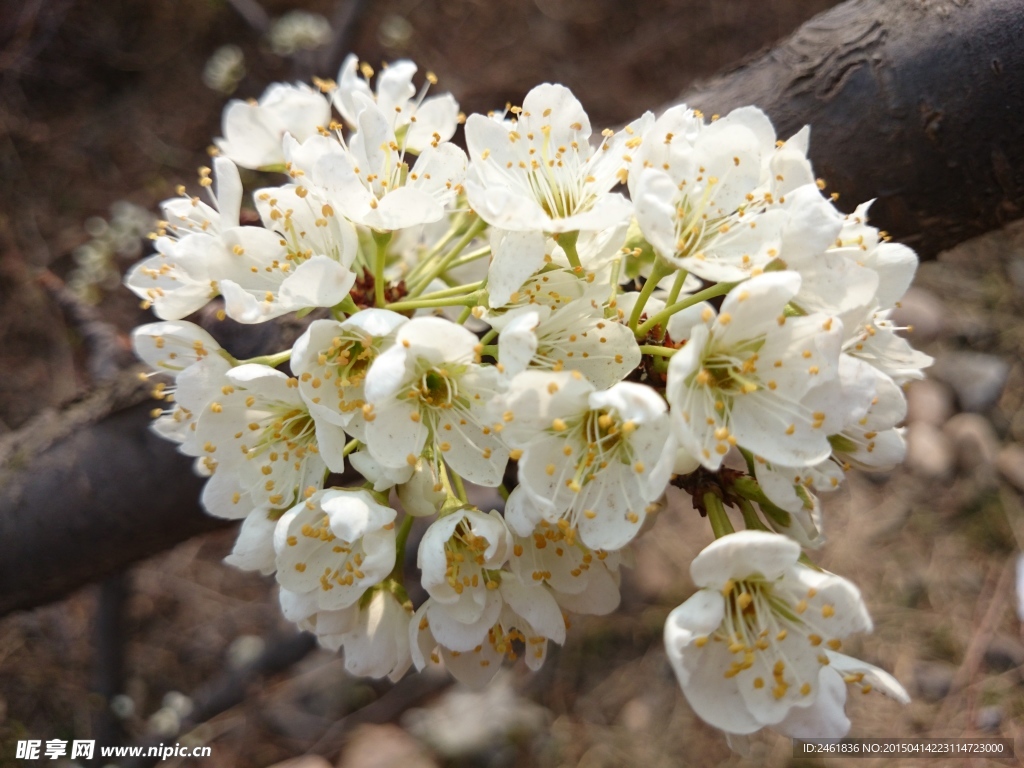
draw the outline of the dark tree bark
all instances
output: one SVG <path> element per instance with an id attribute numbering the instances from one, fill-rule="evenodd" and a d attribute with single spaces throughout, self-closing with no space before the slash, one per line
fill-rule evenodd
<path id="1" fill-rule="evenodd" d="M 808 123 L 812 126 L 810 155 L 816 170 L 840 196 L 839 206 L 848 211 L 862 201 L 878 198 L 871 210 L 872 222 L 928 258 L 966 239 L 1001 226 L 1024 212 L 1024 1 L 1011 0 L 851 0 L 810 20 L 779 45 L 685 92 L 680 101 L 714 115 L 751 103 L 760 107 L 771 117 L 781 137 L 787 137 Z"/>
<path id="2" fill-rule="evenodd" d="M 0 615 L 48 602 L 202 532 L 225 526 L 226 522 L 207 516 L 197 505 L 203 481 L 192 473 L 190 459 L 177 453 L 174 445 L 148 431 L 150 402 L 115 412 L 94 424 L 81 427 L 48 448 L 30 457 L 23 471 L 4 471 L 0 491 Z M 16 455 L 7 462 L 7 469 L 21 460 Z"/>
<path id="3" fill-rule="evenodd" d="M 851 0 L 809 21 L 782 44 L 690 90 L 682 100 L 709 113 L 723 113 L 746 104 L 758 104 L 770 115 L 782 137 L 812 123 L 812 161 L 847 207 L 877 196 L 871 220 L 927 256 L 1024 215 L 1024 44 L 1024 2 L 1020 0 Z M 36 441 L 12 452 L 0 440 L 0 614 L 44 603 L 224 522 L 205 516 L 196 505 L 202 482 L 192 474 L 189 461 L 147 430 L 146 404 L 120 411 L 108 403 L 106 409 L 60 414 L 61 428 L 47 448 Z"/>

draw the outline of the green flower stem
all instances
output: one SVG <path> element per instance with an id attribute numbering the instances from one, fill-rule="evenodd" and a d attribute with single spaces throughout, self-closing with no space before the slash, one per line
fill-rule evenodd
<path id="1" fill-rule="evenodd" d="M 491 252 L 490 246 L 485 246 L 462 256 L 448 265 L 448 269 L 452 270 L 477 260 L 483 257 L 488 256 Z"/>
<path id="2" fill-rule="evenodd" d="M 457 318 L 456 322 L 461 325 L 465 323 L 471 315 L 473 307 L 471 306 L 466 306 Z"/>
<path id="3" fill-rule="evenodd" d="M 655 355 L 655 356 L 670 357 L 678 351 L 677 349 L 653 345 L 640 345 L 639 348 L 642 354 Z"/>
<path id="4" fill-rule="evenodd" d="M 438 477 L 449 499 L 456 498 L 456 493 L 452 485 L 446 465 L 442 462 L 438 462 Z M 447 499 L 445 503 L 441 506 L 447 505 Z"/>
<path id="5" fill-rule="evenodd" d="M 558 244 L 562 247 L 565 252 L 570 265 L 576 273 L 581 274 L 582 268 L 579 256 L 576 247 L 579 235 L 579 231 L 561 233 L 557 238 Z"/>
<path id="6" fill-rule="evenodd" d="M 721 538 L 726 535 L 733 533 L 734 529 L 725 510 L 722 500 L 716 493 L 710 491 L 705 493 L 703 498 L 709 521 L 711 525 L 716 539 Z"/>
<path id="7" fill-rule="evenodd" d="M 421 300 L 425 300 L 445 298 L 459 295 L 464 293 L 478 290 L 484 286 L 484 281 L 480 281 L 459 285 L 450 288 L 432 292 L 418 297 Z"/>
<path id="8" fill-rule="evenodd" d="M 406 514 L 396 535 L 396 559 L 394 567 L 388 578 L 394 579 L 398 584 L 404 584 L 404 578 L 405 547 L 415 518 L 411 515 Z"/>
<path id="9" fill-rule="evenodd" d="M 793 523 L 791 513 L 777 506 L 768 498 L 754 478 L 750 476 L 746 476 L 735 479 L 731 485 L 731 490 L 740 497 L 757 503 L 762 512 L 771 520 L 780 526 L 786 528 L 790 527 Z"/>
<path id="10" fill-rule="evenodd" d="M 242 363 L 225 350 L 221 348 L 217 350 L 217 354 L 218 354 L 224 359 L 228 361 L 231 366 L 236 366 Z"/>
<path id="11" fill-rule="evenodd" d="M 676 277 L 667 299 L 665 303 L 670 305 L 676 303 L 679 294 L 688 275 L 688 271 L 681 269 L 677 272 Z"/>
<path id="12" fill-rule="evenodd" d="M 459 232 L 466 223 L 467 215 L 459 215 L 446 232 L 434 245 L 425 256 L 424 260 L 420 263 L 427 263 L 436 256 L 457 236 Z"/>
<path id="13" fill-rule="evenodd" d="M 332 315 L 337 319 L 344 319 L 344 317 L 339 317 L 339 314 L 346 316 L 351 316 L 360 310 L 355 303 L 351 295 L 347 295 L 344 299 L 332 308 Z"/>
<path id="14" fill-rule="evenodd" d="M 742 476 L 733 480 L 731 484 L 731 490 L 735 493 L 743 498 L 760 503 L 768 499 L 753 476 Z"/>
<path id="15" fill-rule="evenodd" d="M 404 585 L 400 583 L 393 577 L 383 581 L 380 588 L 387 591 L 394 596 L 397 601 L 408 610 L 412 611 L 414 607 L 412 602 Z M 372 590 L 368 590 L 368 594 L 372 594 Z"/>
<path id="16" fill-rule="evenodd" d="M 480 342 L 483 345 L 487 345 L 497 337 L 498 333 L 497 329 L 491 328 L 481 337 Z"/>
<path id="17" fill-rule="evenodd" d="M 612 266 L 611 276 L 607 286 L 610 288 L 609 298 L 609 302 L 613 302 L 617 299 L 621 271 L 623 259 L 615 259 Z M 615 307 L 615 303 L 611 303 L 611 307 Z"/>
<path id="18" fill-rule="evenodd" d="M 658 259 L 655 262 L 650 275 L 644 284 L 634 305 L 628 324 L 630 329 L 636 331 L 639 320 L 643 312 L 645 305 L 660 281 L 665 277 L 671 273 L 673 268 Z"/>
<path id="19" fill-rule="evenodd" d="M 740 448 L 740 452 L 744 459 L 747 467 L 747 472 L 751 477 L 755 477 L 756 474 L 755 469 L 755 460 L 752 453 L 746 449 Z"/>
<path id="20" fill-rule="evenodd" d="M 479 290 L 470 294 L 445 298 L 427 299 L 416 298 L 411 300 L 400 301 L 383 305 L 387 309 L 397 312 L 409 311 L 418 309 L 457 306 L 465 306 L 470 309 L 477 304 L 482 294 Z"/>
<path id="21" fill-rule="evenodd" d="M 452 472 L 451 477 L 456 493 L 461 501 L 468 504 L 468 497 L 463 480 L 459 474 Z"/>
<path id="22" fill-rule="evenodd" d="M 805 552 L 801 552 L 798 562 L 818 572 L 826 573 L 825 569 L 813 562 Z"/>
<path id="23" fill-rule="evenodd" d="M 510 495 L 510 493 L 507 489 L 504 484 L 500 484 L 497 488 L 497 490 L 503 501 L 507 502 Z"/>
<path id="24" fill-rule="evenodd" d="M 407 283 L 418 282 L 423 271 L 461 231 L 469 218 L 473 216 L 472 211 L 457 216 L 447 231 L 418 261 L 406 278 Z"/>
<path id="25" fill-rule="evenodd" d="M 409 297 L 416 297 L 437 277 L 442 274 L 471 242 L 486 229 L 487 225 L 483 220 L 477 219 L 444 257 L 428 272 L 416 280 L 416 284 L 410 290 Z"/>
<path id="26" fill-rule="evenodd" d="M 385 304 L 385 280 L 384 273 L 386 265 L 387 250 L 387 246 L 390 241 L 392 236 L 392 232 L 380 232 L 374 231 L 373 236 L 376 246 L 376 256 L 374 264 L 374 283 L 375 305 L 382 308 Z"/>
<path id="27" fill-rule="evenodd" d="M 741 498 L 737 501 L 744 519 L 745 527 L 749 530 L 755 530 L 768 531 L 768 528 L 761 520 L 754 509 L 752 504 L 747 499 Z"/>
<path id="28" fill-rule="evenodd" d="M 782 528 L 790 528 L 793 524 L 792 516 L 789 512 L 766 500 L 765 502 L 759 502 L 759 506 L 763 513 L 775 523 Z"/>
<path id="29" fill-rule="evenodd" d="M 240 361 L 236 361 L 237 364 L 258 364 L 276 368 L 278 366 L 290 360 L 291 354 L 291 349 L 274 354 L 255 357 Z"/>
<path id="30" fill-rule="evenodd" d="M 665 324 L 672 315 L 687 308 L 709 299 L 725 294 L 739 283 L 719 283 L 671 305 L 647 320 L 636 329 L 635 334 L 638 339 L 645 338 L 653 327 Z"/>
<path id="31" fill-rule="evenodd" d="M 353 439 L 346 444 L 343 449 L 342 456 L 346 457 L 355 451 L 360 445 L 360 441 L 357 439 Z"/>

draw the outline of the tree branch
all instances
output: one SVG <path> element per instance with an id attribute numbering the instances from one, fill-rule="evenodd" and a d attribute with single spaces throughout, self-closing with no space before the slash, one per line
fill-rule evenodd
<path id="1" fill-rule="evenodd" d="M 105 389 L 61 414 L 45 414 L 0 444 L 0 542 L 0 615 L 57 599 L 85 584 L 118 571 L 132 563 L 166 549 L 197 534 L 225 526 L 228 522 L 209 517 L 197 505 L 203 481 L 192 473 L 190 459 L 177 453 L 174 445 L 149 432 L 151 401 L 124 407 L 126 401 L 146 396 L 145 390 L 133 392 L 123 379 L 119 384 L 129 392 Z M 103 418 L 103 406 L 116 406 Z"/>
<path id="2" fill-rule="evenodd" d="M 811 124 L 811 156 L 815 169 L 841 197 L 839 205 L 849 211 L 855 204 L 878 197 L 871 210 L 872 223 L 916 249 L 923 259 L 1024 215 L 1024 45 L 1024 5 L 1018 0 L 907 0 L 850 0 L 810 20 L 780 44 L 687 91 L 680 100 L 709 114 L 726 112 L 750 103 L 765 109 L 783 138 Z"/>

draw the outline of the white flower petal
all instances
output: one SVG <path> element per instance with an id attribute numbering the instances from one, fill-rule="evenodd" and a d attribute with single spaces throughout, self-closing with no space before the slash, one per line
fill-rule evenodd
<path id="1" fill-rule="evenodd" d="M 817 695 L 813 704 L 805 707 L 793 707 L 785 719 L 772 727 L 784 735 L 794 739 L 812 739 L 841 738 L 849 732 L 850 722 L 844 711 L 846 696 L 846 687 L 841 677 L 826 666 L 821 669 L 818 678 Z"/>
<path id="2" fill-rule="evenodd" d="M 242 570 L 258 571 L 264 575 L 272 574 L 276 568 L 274 545 L 274 531 L 278 521 L 269 515 L 266 509 L 256 509 L 246 517 L 242 524 L 232 552 L 223 561 Z"/>
<path id="3" fill-rule="evenodd" d="M 695 584 L 700 587 L 721 588 L 727 581 L 758 574 L 769 580 L 774 580 L 795 564 L 800 554 L 800 545 L 785 537 L 760 531 L 748 530 L 729 534 L 713 542 L 694 558 L 689 569 Z"/>
<path id="4" fill-rule="evenodd" d="M 514 611 L 528 621 L 537 633 L 560 644 L 565 642 L 565 622 L 560 609 L 554 598 L 543 586 L 528 586 L 510 574 L 503 574 L 500 589 L 502 597 Z"/>
<path id="5" fill-rule="evenodd" d="M 413 415 L 418 413 L 416 406 L 411 403 L 393 400 L 382 403 L 375 411 L 373 420 L 368 422 L 366 428 L 366 440 L 371 455 L 385 466 L 392 467 L 400 467 L 408 464 L 408 457 L 416 458 L 420 455 L 427 437 L 427 427 L 421 422 L 412 420 Z"/>

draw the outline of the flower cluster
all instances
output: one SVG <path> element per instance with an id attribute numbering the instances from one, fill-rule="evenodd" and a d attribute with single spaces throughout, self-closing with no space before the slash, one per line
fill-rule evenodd
<path id="1" fill-rule="evenodd" d="M 438 663 L 464 682 L 483 685 L 508 658 L 542 665 L 549 641 L 563 643 L 572 614 L 605 614 L 618 607 L 620 568 L 631 563 L 629 545 L 662 506 L 669 483 L 691 493 L 717 538 L 691 565 L 698 592 L 666 621 L 665 645 L 685 694 L 701 718 L 733 734 L 769 726 L 794 735 L 839 735 L 849 727 L 842 708 L 849 683 L 906 698 L 888 674 L 838 653 L 843 637 L 872 625 L 852 583 L 803 563 L 799 554 L 822 543 L 818 494 L 834 490 L 850 467 L 889 468 L 903 459 L 904 384 L 931 362 L 899 335 L 889 315 L 912 279 L 917 256 L 867 223 L 867 204 L 844 217 L 824 194 L 807 158 L 808 130 L 781 141 L 763 112 L 749 107 L 710 120 L 683 105 L 595 136 L 581 103 L 563 85 L 541 84 L 504 112 L 463 117 L 454 98 L 414 86 L 415 65 L 397 61 L 377 75 L 350 56 L 334 81 L 271 86 L 258 101 L 229 103 L 211 169 L 199 173 L 209 199 L 182 195 L 164 203 L 154 251 L 128 274 L 127 284 L 162 320 L 135 329 L 135 350 L 164 380 L 154 426 L 209 476 L 201 501 L 212 515 L 243 520 L 231 564 L 277 576 L 284 613 L 331 648 L 344 648 L 345 665 L 354 674 L 396 677 Z M 251 325 L 295 313 L 306 329 L 291 348 L 240 361 L 188 317 L 218 296 L 228 318 Z M 255 212 L 243 213 L 246 180 L 279 176 L 251 194 Z M 473 486 L 495 489 L 495 509 L 475 507 Z M 415 577 L 427 597 L 414 606 L 406 586 Z M 415 570 L 406 551 L 417 517 Z M 468 154 L 451 140 L 462 123 Z"/>

